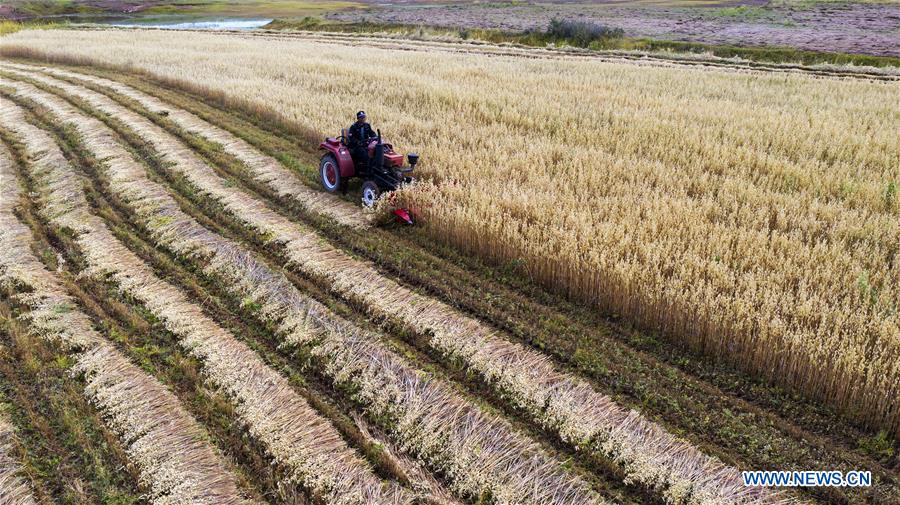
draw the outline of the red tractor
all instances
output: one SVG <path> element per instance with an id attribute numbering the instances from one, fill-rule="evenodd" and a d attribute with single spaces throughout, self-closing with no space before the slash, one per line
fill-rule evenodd
<path id="1" fill-rule="evenodd" d="M 383 142 L 379 130 L 378 136 L 367 141 L 370 160 L 369 167 L 363 163 L 355 163 L 348 146 L 345 132 L 343 129 L 339 137 L 330 137 L 320 144 L 320 149 L 325 151 L 320 162 L 320 179 L 326 191 L 333 193 L 339 191 L 346 192 L 348 180 L 354 177 L 363 178 L 362 191 L 362 202 L 364 206 L 370 207 L 374 206 L 381 193 L 396 190 L 403 184 L 410 184 L 414 179 L 408 175 L 414 168 L 419 158 L 415 152 L 407 155 L 409 166 L 404 166 L 404 156 L 394 151 L 391 144 Z"/>

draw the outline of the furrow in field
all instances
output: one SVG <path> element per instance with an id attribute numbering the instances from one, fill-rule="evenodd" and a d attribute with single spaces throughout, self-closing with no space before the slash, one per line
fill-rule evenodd
<path id="1" fill-rule="evenodd" d="M 420 462 L 404 453 L 399 453 L 399 446 L 389 439 L 379 430 L 371 425 L 360 415 L 352 412 L 351 416 L 354 422 L 359 429 L 362 436 L 372 444 L 382 447 L 387 457 L 397 465 L 407 477 L 415 485 L 428 490 L 429 496 L 429 505 L 461 505 L 464 503 L 458 499 L 442 484 L 436 479 L 434 475 L 428 472 Z"/>
<path id="2" fill-rule="evenodd" d="M 46 216 L 54 225 L 74 231 L 77 242 L 90 266 L 90 275 L 110 278 L 126 293 L 141 302 L 175 334 L 184 348 L 204 364 L 204 370 L 209 380 L 224 390 L 233 401 L 242 422 L 246 423 L 251 434 L 263 443 L 276 463 L 288 469 L 294 482 L 303 485 L 316 496 L 329 503 L 342 504 L 370 503 L 375 504 L 410 503 L 413 498 L 394 486 L 386 486 L 374 475 L 366 463 L 347 446 L 333 427 L 293 390 L 285 379 L 263 363 L 253 351 L 204 315 L 201 308 L 187 299 L 181 291 L 155 276 L 142 261 L 115 238 L 99 218 L 89 213 L 84 193 L 71 167 L 66 165 L 35 173 L 46 193 Z M 94 153 L 108 164 L 126 171 L 141 167 L 114 138 L 102 123 L 82 115 L 62 101 L 39 92 L 31 86 L 7 81 L 0 82 L 17 90 L 16 96 L 43 103 L 56 112 L 60 119 L 73 123 Z"/>
<path id="3" fill-rule="evenodd" d="M 0 281 L 19 292 L 13 299 L 30 309 L 27 315 L 31 329 L 44 338 L 60 343 L 76 360 L 75 371 L 84 374 L 86 382 L 85 393 L 103 413 L 107 422 L 120 437 L 131 459 L 140 469 L 142 486 L 149 490 L 148 498 L 154 503 L 243 504 L 252 503 L 242 497 L 234 478 L 223 459 L 210 444 L 204 430 L 184 409 L 174 395 L 155 379 L 137 368 L 92 327 L 90 319 L 80 310 L 53 273 L 47 270 L 31 251 L 32 233 L 12 212 L 20 191 L 11 163 L 4 162 L 0 164 L 2 185 L 0 218 Z M 55 200 L 50 203 L 50 212 L 62 211 L 72 203 L 74 191 L 67 186 L 79 183 L 58 175 L 68 164 L 51 139 L 43 132 L 26 123 L 20 109 L 6 101 L 0 104 L 0 124 L 17 134 L 28 150 L 32 171 L 41 174 L 54 189 Z M 0 153 L 0 157 L 9 160 L 8 153 Z"/>
<path id="4" fill-rule="evenodd" d="M 0 414 L 0 501 L 5 504 L 14 505 L 30 505 L 36 503 L 30 486 L 23 474 L 19 461 L 11 454 L 16 444 L 15 428 L 9 421 L 4 414 Z M 5 155 L 0 147 L 0 159 Z M 5 163 L 1 159 L 0 164 Z M 4 198 L 7 193 L 3 192 Z"/>
<path id="5" fill-rule="evenodd" d="M 280 196 L 296 201 L 311 213 L 327 215 L 343 225 L 355 227 L 365 227 L 371 224 L 372 214 L 363 211 L 359 206 L 323 192 L 315 190 L 302 183 L 291 171 L 281 165 L 276 159 L 264 154 L 240 138 L 197 117 L 189 112 L 170 106 L 156 98 L 114 81 L 98 77 L 57 69 L 9 63 L 9 67 L 29 71 L 40 70 L 58 76 L 79 79 L 108 88 L 140 103 L 151 111 L 167 116 L 188 132 L 197 134 L 211 141 L 219 144 L 229 153 L 233 155 L 247 166 L 255 180 L 268 186 Z"/>
<path id="6" fill-rule="evenodd" d="M 544 428 L 558 433 L 560 439 L 574 447 L 590 450 L 615 462 L 631 480 L 659 490 L 670 500 L 709 503 L 724 501 L 770 503 L 786 500 L 781 495 L 761 489 L 744 487 L 739 471 L 703 453 L 688 443 L 673 436 L 635 411 L 623 410 L 608 397 L 597 392 L 586 382 L 562 371 L 541 353 L 510 341 L 502 335 L 444 303 L 419 294 L 379 274 L 371 264 L 355 259 L 328 245 L 311 229 L 288 220 L 259 201 L 231 187 L 212 170 L 149 121 L 100 94 L 39 74 L 23 73 L 29 77 L 58 88 L 121 120 L 174 162 L 170 169 L 186 178 L 204 194 L 224 206 L 227 211 L 268 241 L 283 248 L 285 254 L 302 272 L 325 282 L 334 292 L 367 308 L 374 314 L 391 318 L 429 337 L 429 345 L 448 359 L 460 361 L 508 397 Z"/>
<path id="7" fill-rule="evenodd" d="M 473 404 L 457 397 L 448 386 L 411 366 L 381 343 L 378 338 L 333 315 L 325 306 L 300 293 L 283 275 L 272 271 L 241 247 L 210 232 L 180 210 L 164 188 L 150 180 L 142 169 L 107 164 L 106 175 L 112 188 L 151 232 L 156 241 L 184 256 L 206 263 L 206 272 L 224 280 L 227 289 L 259 307 L 261 319 L 277 325 L 279 333 L 289 342 L 308 348 L 323 373 L 339 385 L 354 388 L 357 397 L 375 419 L 391 419 L 388 428 L 402 449 L 417 456 L 449 479 L 458 494 L 476 499 L 487 494 L 497 503 L 574 504 L 603 502 L 582 480 L 565 472 L 561 464 L 541 450 L 537 444 L 515 431 L 505 420 L 489 415 Z M 192 171 L 206 165 L 185 153 L 183 146 L 153 125 L 143 124 L 140 133 L 166 143 L 156 146 L 166 161 L 188 165 Z M 29 85 L 16 83 L 19 93 L 29 96 L 68 120 L 87 126 L 98 120 L 80 116 L 58 98 L 35 90 Z M 85 143 L 94 151 L 98 145 L 115 141 L 86 135 Z M 116 111 L 116 117 L 123 121 L 139 118 L 132 113 L 122 116 Z"/>

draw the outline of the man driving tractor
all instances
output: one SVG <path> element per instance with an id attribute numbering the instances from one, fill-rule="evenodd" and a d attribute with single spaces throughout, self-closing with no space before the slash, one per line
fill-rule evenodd
<path id="1" fill-rule="evenodd" d="M 414 152 L 407 153 L 408 165 L 404 165 L 404 156 L 394 150 L 392 144 L 383 140 L 380 133 L 373 130 L 370 124 L 366 122 L 366 112 L 358 111 L 356 122 L 347 130 L 342 130 L 340 137 L 327 137 L 318 146 L 324 152 L 320 160 L 319 173 L 320 179 L 325 190 L 331 194 L 340 191 L 347 192 L 347 180 L 356 177 L 362 179 L 361 194 L 364 207 L 374 207 L 381 193 L 395 191 L 404 185 L 413 184 L 414 178 L 410 175 L 419 161 L 419 155 Z M 405 209 L 397 209 L 393 212 L 403 223 L 412 224 L 412 219 Z"/>
<path id="2" fill-rule="evenodd" d="M 370 124 L 366 122 L 366 115 L 365 111 L 359 111 L 356 116 L 357 118 L 356 122 L 350 126 L 348 134 L 348 144 L 350 148 L 351 156 L 356 165 L 364 168 L 367 173 L 370 171 L 370 158 L 367 150 L 368 140 L 377 136 Z"/>

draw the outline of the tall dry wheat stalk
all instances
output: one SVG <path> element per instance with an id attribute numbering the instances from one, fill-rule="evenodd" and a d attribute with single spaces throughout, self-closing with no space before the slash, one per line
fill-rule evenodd
<path id="1" fill-rule="evenodd" d="M 28 50 L 129 66 L 266 111 L 280 111 L 285 119 L 322 132 L 336 132 L 362 107 L 397 145 L 421 151 L 427 183 L 403 195 L 435 236 L 495 261 L 515 261 L 541 282 L 669 335 L 690 347 L 724 358 L 766 378 L 817 397 L 873 425 L 900 431 L 900 334 L 896 302 L 900 293 L 896 256 L 900 235 L 898 190 L 898 83 L 816 78 L 795 74 L 773 74 L 559 59 L 547 60 L 351 47 L 335 42 L 152 32 L 23 31 L 6 37 L 4 51 Z"/>

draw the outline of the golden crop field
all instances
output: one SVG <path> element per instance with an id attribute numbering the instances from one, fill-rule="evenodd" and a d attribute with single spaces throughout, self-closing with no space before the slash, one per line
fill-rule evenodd
<path id="1" fill-rule="evenodd" d="M 73 495 L 85 502 L 146 496 L 153 503 L 433 503 L 511 504 L 897 502 L 896 436 L 900 431 L 900 281 L 896 257 L 900 239 L 900 82 L 886 73 L 883 80 L 667 62 L 612 60 L 534 49 L 330 34 L 215 33 L 68 29 L 23 31 L 4 36 L 0 48 L 0 293 L 0 413 L 11 420 L 0 445 L 0 487 L 42 504 Z M 359 108 L 401 152 L 419 152 L 418 182 L 395 195 L 419 217 L 417 228 L 381 226 L 355 204 L 316 189 L 317 139 L 347 128 Z M 877 481 L 871 488 L 776 490 L 743 486 L 739 469 L 871 469 Z M 81 466 L 59 454 L 89 453 Z M 72 488 L 45 475 L 64 475 Z"/>
<path id="2" fill-rule="evenodd" d="M 515 261 L 541 281 L 748 368 L 896 430 L 900 416 L 900 332 L 897 311 L 900 283 L 896 258 L 900 235 L 898 181 L 900 157 L 899 85 L 893 83 L 584 61 L 534 60 L 337 46 L 315 41 L 290 41 L 194 34 L 174 38 L 164 33 L 82 32 L 73 45 L 71 32 L 25 32 L 6 41 L 57 54 L 89 57 L 220 90 L 282 112 L 289 119 L 331 135 L 348 126 L 356 109 L 366 108 L 375 124 L 403 150 L 417 150 L 423 157 L 422 169 L 430 183 L 404 194 L 424 218 L 431 233 L 468 251 L 500 261 Z"/>

